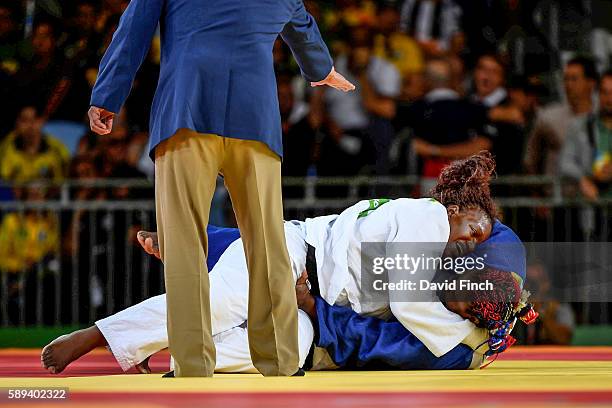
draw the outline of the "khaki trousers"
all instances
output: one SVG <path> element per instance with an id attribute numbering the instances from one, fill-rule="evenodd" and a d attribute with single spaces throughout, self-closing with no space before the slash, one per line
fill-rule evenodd
<path id="1" fill-rule="evenodd" d="M 281 159 L 261 142 L 228 138 L 181 129 L 175 135 L 158 145 L 155 150 L 155 181 L 157 225 L 161 257 L 165 267 L 165 281 L 167 296 L 167 322 L 169 349 L 175 360 L 175 377 L 212 376 L 215 366 L 215 349 L 212 338 L 208 272 L 205 265 L 208 249 L 206 229 L 217 176 L 221 171 L 230 196 L 243 241 L 249 274 L 248 332 L 250 351 L 254 366 L 265 376 L 286 376 L 294 374 L 298 368 L 297 310 L 293 278 L 284 235 L 281 187 Z"/>

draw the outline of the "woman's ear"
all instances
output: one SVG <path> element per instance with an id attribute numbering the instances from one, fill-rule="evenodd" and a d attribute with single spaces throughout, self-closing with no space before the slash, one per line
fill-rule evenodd
<path id="1" fill-rule="evenodd" d="M 447 213 L 449 217 L 453 216 L 458 214 L 460 210 L 459 206 L 452 204 L 454 205 L 449 205 L 447 208 Z"/>

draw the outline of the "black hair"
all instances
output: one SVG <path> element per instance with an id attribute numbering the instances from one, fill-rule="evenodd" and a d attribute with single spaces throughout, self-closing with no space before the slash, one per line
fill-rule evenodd
<path id="1" fill-rule="evenodd" d="M 491 153 L 487 151 L 482 151 L 477 154 L 462 160 L 458 160 L 453 162 L 444 168 L 439 176 L 437 184 L 431 191 L 431 196 L 446 207 L 450 205 L 457 205 L 461 209 L 478 208 L 485 212 L 492 223 L 496 216 L 496 207 L 491 196 L 489 184 L 495 169 L 495 161 Z"/>
<path id="2" fill-rule="evenodd" d="M 582 67 L 584 76 L 588 79 L 598 82 L 599 78 L 598 71 L 597 73 L 596 65 L 593 59 L 585 56 L 579 56 L 573 58 L 569 61 L 566 66 L 573 65 L 578 65 Z"/>
<path id="3" fill-rule="evenodd" d="M 501 67 L 504 72 L 504 74 L 507 70 L 507 66 L 505 62 L 500 55 L 497 54 L 492 52 L 487 52 L 482 54 L 478 56 L 477 62 L 484 58 L 488 58 L 493 60 L 497 65 Z"/>
<path id="4" fill-rule="evenodd" d="M 606 71 L 601 75 L 601 79 L 608 78 L 612 78 L 612 69 Z"/>

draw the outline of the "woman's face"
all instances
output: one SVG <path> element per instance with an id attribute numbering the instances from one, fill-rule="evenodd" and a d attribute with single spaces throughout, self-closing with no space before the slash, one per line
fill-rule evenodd
<path id="1" fill-rule="evenodd" d="M 445 256 L 454 256 L 452 257 L 462 256 L 474 250 L 476 246 L 484 241 L 490 236 L 492 228 L 491 221 L 484 211 L 480 209 L 461 209 L 455 205 L 450 205 L 447 210 L 450 227 L 450 236 L 445 251 Z"/>

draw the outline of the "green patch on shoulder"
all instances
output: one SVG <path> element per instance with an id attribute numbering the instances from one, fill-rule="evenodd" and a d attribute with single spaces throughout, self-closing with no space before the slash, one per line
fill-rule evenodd
<path id="1" fill-rule="evenodd" d="M 379 199 L 373 199 L 369 200 L 369 204 L 368 208 L 360 212 L 357 218 L 361 218 L 365 217 L 378 208 L 391 200 L 386 198 L 383 198 Z"/>

